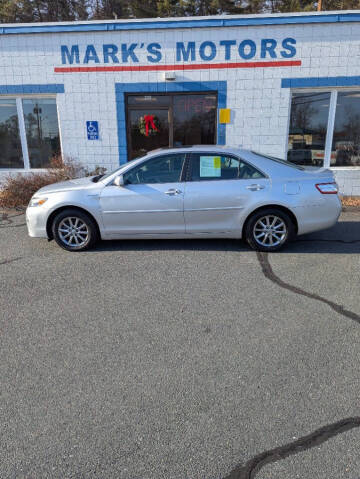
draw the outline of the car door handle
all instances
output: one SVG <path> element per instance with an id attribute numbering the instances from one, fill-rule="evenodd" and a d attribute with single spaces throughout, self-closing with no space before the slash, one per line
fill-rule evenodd
<path id="1" fill-rule="evenodd" d="M 181 194 L 182 192 L 182 191 L 178 189 L 173 189 L 173 188 L 168 190 L 164 193 L 171 196 Z"/>
<path id="2" fill-rule="evenodd" d="M 263 185 L 257 184 L 253 184 L 245 187 L 248 188 L 246 189 L 253 191 L 258 191 L 265 188 L 265 186 Z"/>

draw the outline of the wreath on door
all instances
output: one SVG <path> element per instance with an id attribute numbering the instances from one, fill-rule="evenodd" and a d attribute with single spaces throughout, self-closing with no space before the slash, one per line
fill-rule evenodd
<path id="1" fill-rule="evenodd" d="M 145 115 L 141 117 L 140 116 L 138 123 L 139 130 L 141 134 L 147 137 L 151 136 L 155 136 L 156 134 L 160 132 L 160 122 L 159 120 L 156 116 L 152 115 Z"/>

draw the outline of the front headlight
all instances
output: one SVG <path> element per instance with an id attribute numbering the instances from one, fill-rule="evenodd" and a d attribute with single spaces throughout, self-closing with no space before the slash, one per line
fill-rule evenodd
<path id="1" fill-rule="evenodd" d="M 47 200 L 49 198 L 42 198 L 34 197 L 30 200 L 29 205 L 29 207 L 34 207 L 43 205 Z"/>

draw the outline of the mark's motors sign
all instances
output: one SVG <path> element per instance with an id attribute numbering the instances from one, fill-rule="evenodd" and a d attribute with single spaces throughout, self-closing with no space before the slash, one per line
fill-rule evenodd
<path id="1" fill-rule="evenodd" d="M 287 60 L 296 56 L 296 42 L 294 38 L 288 37 L 280 41 L 268 38 L 257 41 L 251 39 L 237 40 L 205 41 L 198 43 L 194 41 L 182 42 L 177 42 L 175 48 L 175 56 L 176 64 L 172 65 L 159 64 L 163 58 L 163 46 L 159 43 L 125 43 L 117 44 L 109 43 L 96 48 L 92 43 L 82 48 L 78 45 L 61 45 L 61 61 L 63 65 L 74 65 L 70 67 L 56 67 L 54 72 L 90 71 L 172 70 L 214 68 L 229 68 L 279 66 L 296 66 L 301 65 L 301 61 L 295 60 Z M 143 65 L 135 65 L 140 62 L 139 57 L 143 63 L 144 56 L 147 63 Z M 226 63 L 215 62 L 218 58 L 225 59 Z"/>

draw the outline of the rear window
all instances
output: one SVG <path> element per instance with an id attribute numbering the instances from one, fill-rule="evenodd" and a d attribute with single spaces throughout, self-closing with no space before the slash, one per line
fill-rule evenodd
<path id="1" fill-rule="evenodd" d="M 304 168 L 303 167 L 289 162 L 290 161 L 282 160 L 282 159 L 270 156 L 260 153 L 253 151 L 252 152 L 252 153 L 275 162 L 282 164 L 291 168 L 294 168 L 300 170 L 304 170 Z"/>
<path id="2" fill-rule="evenodd" d="M 240 179 L 249 179 L 264 178 L 264 175 L 257 170 L 252 166 L 238 158 L 232 157 L 232 156 L 210 153 L 194 153 L 191 157 L 191 181 L 229 180 Z"/>

